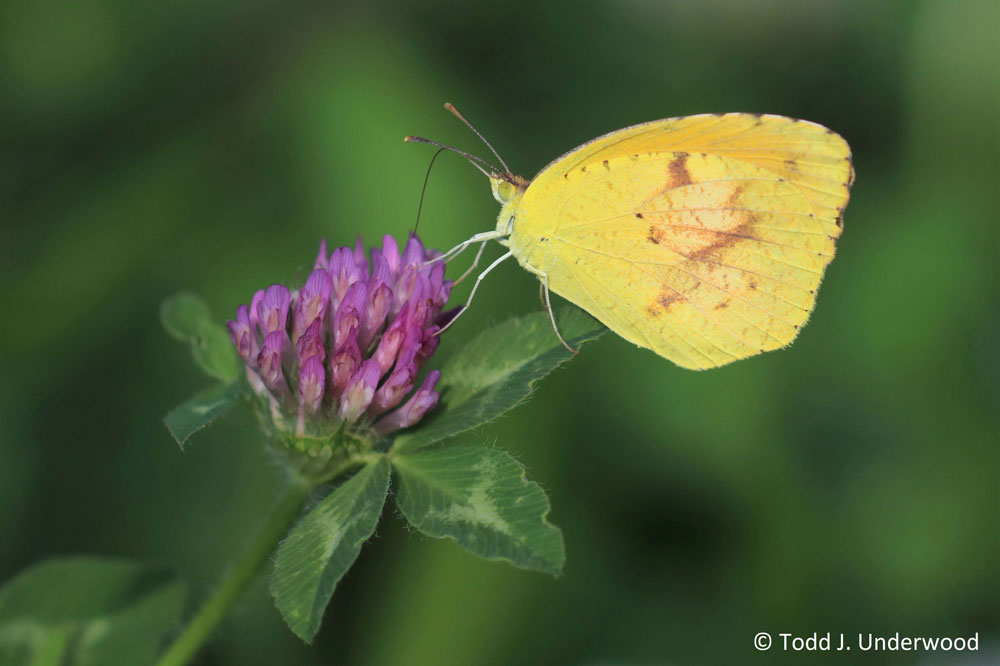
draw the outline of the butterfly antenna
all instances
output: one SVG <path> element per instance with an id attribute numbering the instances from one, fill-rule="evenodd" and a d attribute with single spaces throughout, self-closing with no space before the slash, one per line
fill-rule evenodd
<path id="1" fill-rule="evenodd" d="M 447 149 L 444 148 L 439 148 L 435 153 L 431 159 L 426 173 L 418 205 L 418 209 L 415 224 L 412 232 L 415 236 L 418 227 L 424 200 L 431 170 L 438 156 Z"/>
<path id="2" fill-rule="evenodd" d="M 470 123 L 457 109 L 452 103 L 445 103 L 445 108 L 453 114 L 476 134 L 486 145 L 498 160 L 508 174 L 512 173 L 503 159 L 490 143 L 475 126 Z"/>
<path id="3" fill-rule="evenodd" d="M 422 137 L 412 136 L 406 136 L 403 141 L 422 143 L 433 145 L 445 150 L 453 152 L 462 156 L 485 175 L 489 178 L 491 175 L 482 165 L 488 167 L 495 172 L 497 169 L 487 161 L 483 159 L 460 150 L 451 146 L 448 146 Z"/>

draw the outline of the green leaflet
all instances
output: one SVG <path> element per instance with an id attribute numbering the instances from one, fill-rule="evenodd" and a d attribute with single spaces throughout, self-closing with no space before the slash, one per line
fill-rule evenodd
<path id="1" fill-rule="evenodd" d="M 427 424 L 397 438 L 393 450 L 409 452 L 420 449 L 493 420 L 523 402 L 533 390 L 535 383 L 572 357 L 556 337 L 547 313 L 540 312 L 519 318 L 513 318 L 484 331 L 459 350 L 441 369 L 441 381 L 438 388 L 441 394 L 441 406 L 430 415 Z M 557 312 L 557 321 L 564 338 L 575 348 L 600 336 L 606 329 L 598 322 L 578 308 L 568 307 Z"/>
<path id="2" fill-rule="evenodd" d="M 418 530 L 432 537 L 450 537 L 469 551 L 488 559 L 504 559 L 519 567 L 538 570 L 557 575 L 561 572 L 565 559 L 562 531 L 545 520 L 550 508 L 549 500 L 539 485 L 526 479 L 523 467 L 505 452 L 493 448 L 454 446 L 407 454 L 393 454 L 392 459 L 399 476 L 397 504 L 402 513 Z"/>
<path id="3" fill-rule="evenodd" d="M 151 663 L 164 637 L 179 621 L 184 599 L 184 588 L 162 569 L 123 561 L 90 557 L 49 559 L 26 570 L 0 588 L 0 663 L 13 666 L 18 665 L 100 666 L 110 664 L 133 664 L 137 666 Z"/>
<path id="4" fill-rule="evenodd" d="M 210 424 L 213 420 L 227 411 L 236 403 L 240 396 L 243 386 L 238 382 L 233 382 L 229 384 L 221 384 L 199 392 L 169 412 L 164 418 L 164 422 L 171 434 L 182 448 L 191 435 Z"/>
<path id="5" fill-rule="evenodd" d="M 271 592 L 279 609 L 292 631 L 308 644 L 318 631 L 326 607 L 338 582 L 357 558 L 362 544 L 369 539 L 374 531 L 388 492 L 390 465 L 383 456 L 367 464 L 313 508 L 298 522 L 278 549 L 271 584 Z"/>
<path id="6" fill-rule="evenodd" d="M 201 298 L 191 293 L 180 293 L 164 300 L 161 306 L 160 313 L 163 327 L 175 338 L 190 345 L 195 361 L 204 372 L 227 383 L 235 380 L 239 373 L 241 362 L 225 329 L 214 321 L 207 306 Z"/>

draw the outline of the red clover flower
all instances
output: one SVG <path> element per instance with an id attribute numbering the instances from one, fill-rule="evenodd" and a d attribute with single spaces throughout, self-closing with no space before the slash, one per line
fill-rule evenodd
<path id="1" fill-rule="evenodd" d="M 323 240 L 312 272 L 298 291 L 276 284 L 255 293 L 249 305 L 238 306 L 235 319 L 227 322 L 230 337 L 244 363 L 251 388 L 261 397 L 271 424 L 280 435 L 299 437 L 326 437 L 345 428 L 377 437 L 413 425 L 438 404 L 437 384 L 441 373 L 431 370 L 417 386 L 419 369 L 438 347 L 438 331 L 452 313 L 441 314 L 453 284 L 444 278 L 445 262 L 425 263 L 441 254 L 425 248 L 416 235 L 411 235 L 401 255 L 393 237 L 385 236 L 381 248 L 372 248 L 369 263 L 359 239 L 354 248 L 340 247 L 328 254 Z"/>

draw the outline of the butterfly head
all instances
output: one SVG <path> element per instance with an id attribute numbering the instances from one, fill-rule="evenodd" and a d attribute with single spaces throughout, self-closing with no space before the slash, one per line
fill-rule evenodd
<path id="1" fill-rule="evenodd" d="M 515 212 L 518 207 L 521 197 L 528 186 L 529 182 L 522 177 L 509 173 L 493 172 L 489 177 L 493 196 L 502 206 L 498 217 L 496 231 L 508 237 L 513 231 Z"/>
<path id="2" fill-rule="evenodd" d="M 493 172 L 489 178 L 493 195 L 496 200 L 502 205 L 506 205 L 512 202 L 520 196 L 528 186 L 528 181 L 520 176 L 508 173 L 499 173 Z"/>

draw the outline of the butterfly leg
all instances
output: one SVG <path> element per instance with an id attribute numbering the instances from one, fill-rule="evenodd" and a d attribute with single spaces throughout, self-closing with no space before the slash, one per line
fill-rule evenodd
<path id="1" fill-rule="evenodd" d="M 523 265 L 525 269 L 539 277 L 540 283 L 540 299 L 544 293 L 543 305 L 548 313 L 555 333 L 557 337 L 564 347 L 574 355 L 578 353 L 578 350 L 569 345 L 562 336 L 558 328 L 550 300 L 550 293 L 547 274 L 533 269 L 529 266 Z"/>
<path id="2" fill-rule="evenodd" d="M 483 241 L 471 265 L 453 284 L 457 285 L 463 281 L 478 265 L 488 241 Z"/>
<path id="3" fill-rule="evenodd" d="M 559 331 L 551 304 L 550 299 L 550 291 L 548 285 L 548 277 L 545 273 L 542 282 L 544 288 L 545 306 L 550 318 L 555 334 L 566 349 L 575 356 L 578 352 L 578 349 L 575 349 L 567 343 Z"/>
<path id="4" fill-rule="evenodd" d="M 452 326 L 465 311 L 469 308 L 480 283 L 484 278 L 490 272 L 504 261 L 512 256 L 513 252 L 507 252 L 492 263 L 481 273 L 477 277 L 466 303 L 455 317 L 454 317 L 443 327 L 434 334 L 439 335 Z"/>
<path id="5" fill-rule="evenodd" d="M 490 240 L 498 240 L 507 236 L 506 232 L 494 231 L 478 233 L 447 251 L 441 255 L 424 263 L 425 266 L 441 261 L 448 262 L 455 258 L 470 246 L 480 242 L 484 243 Z"/>

